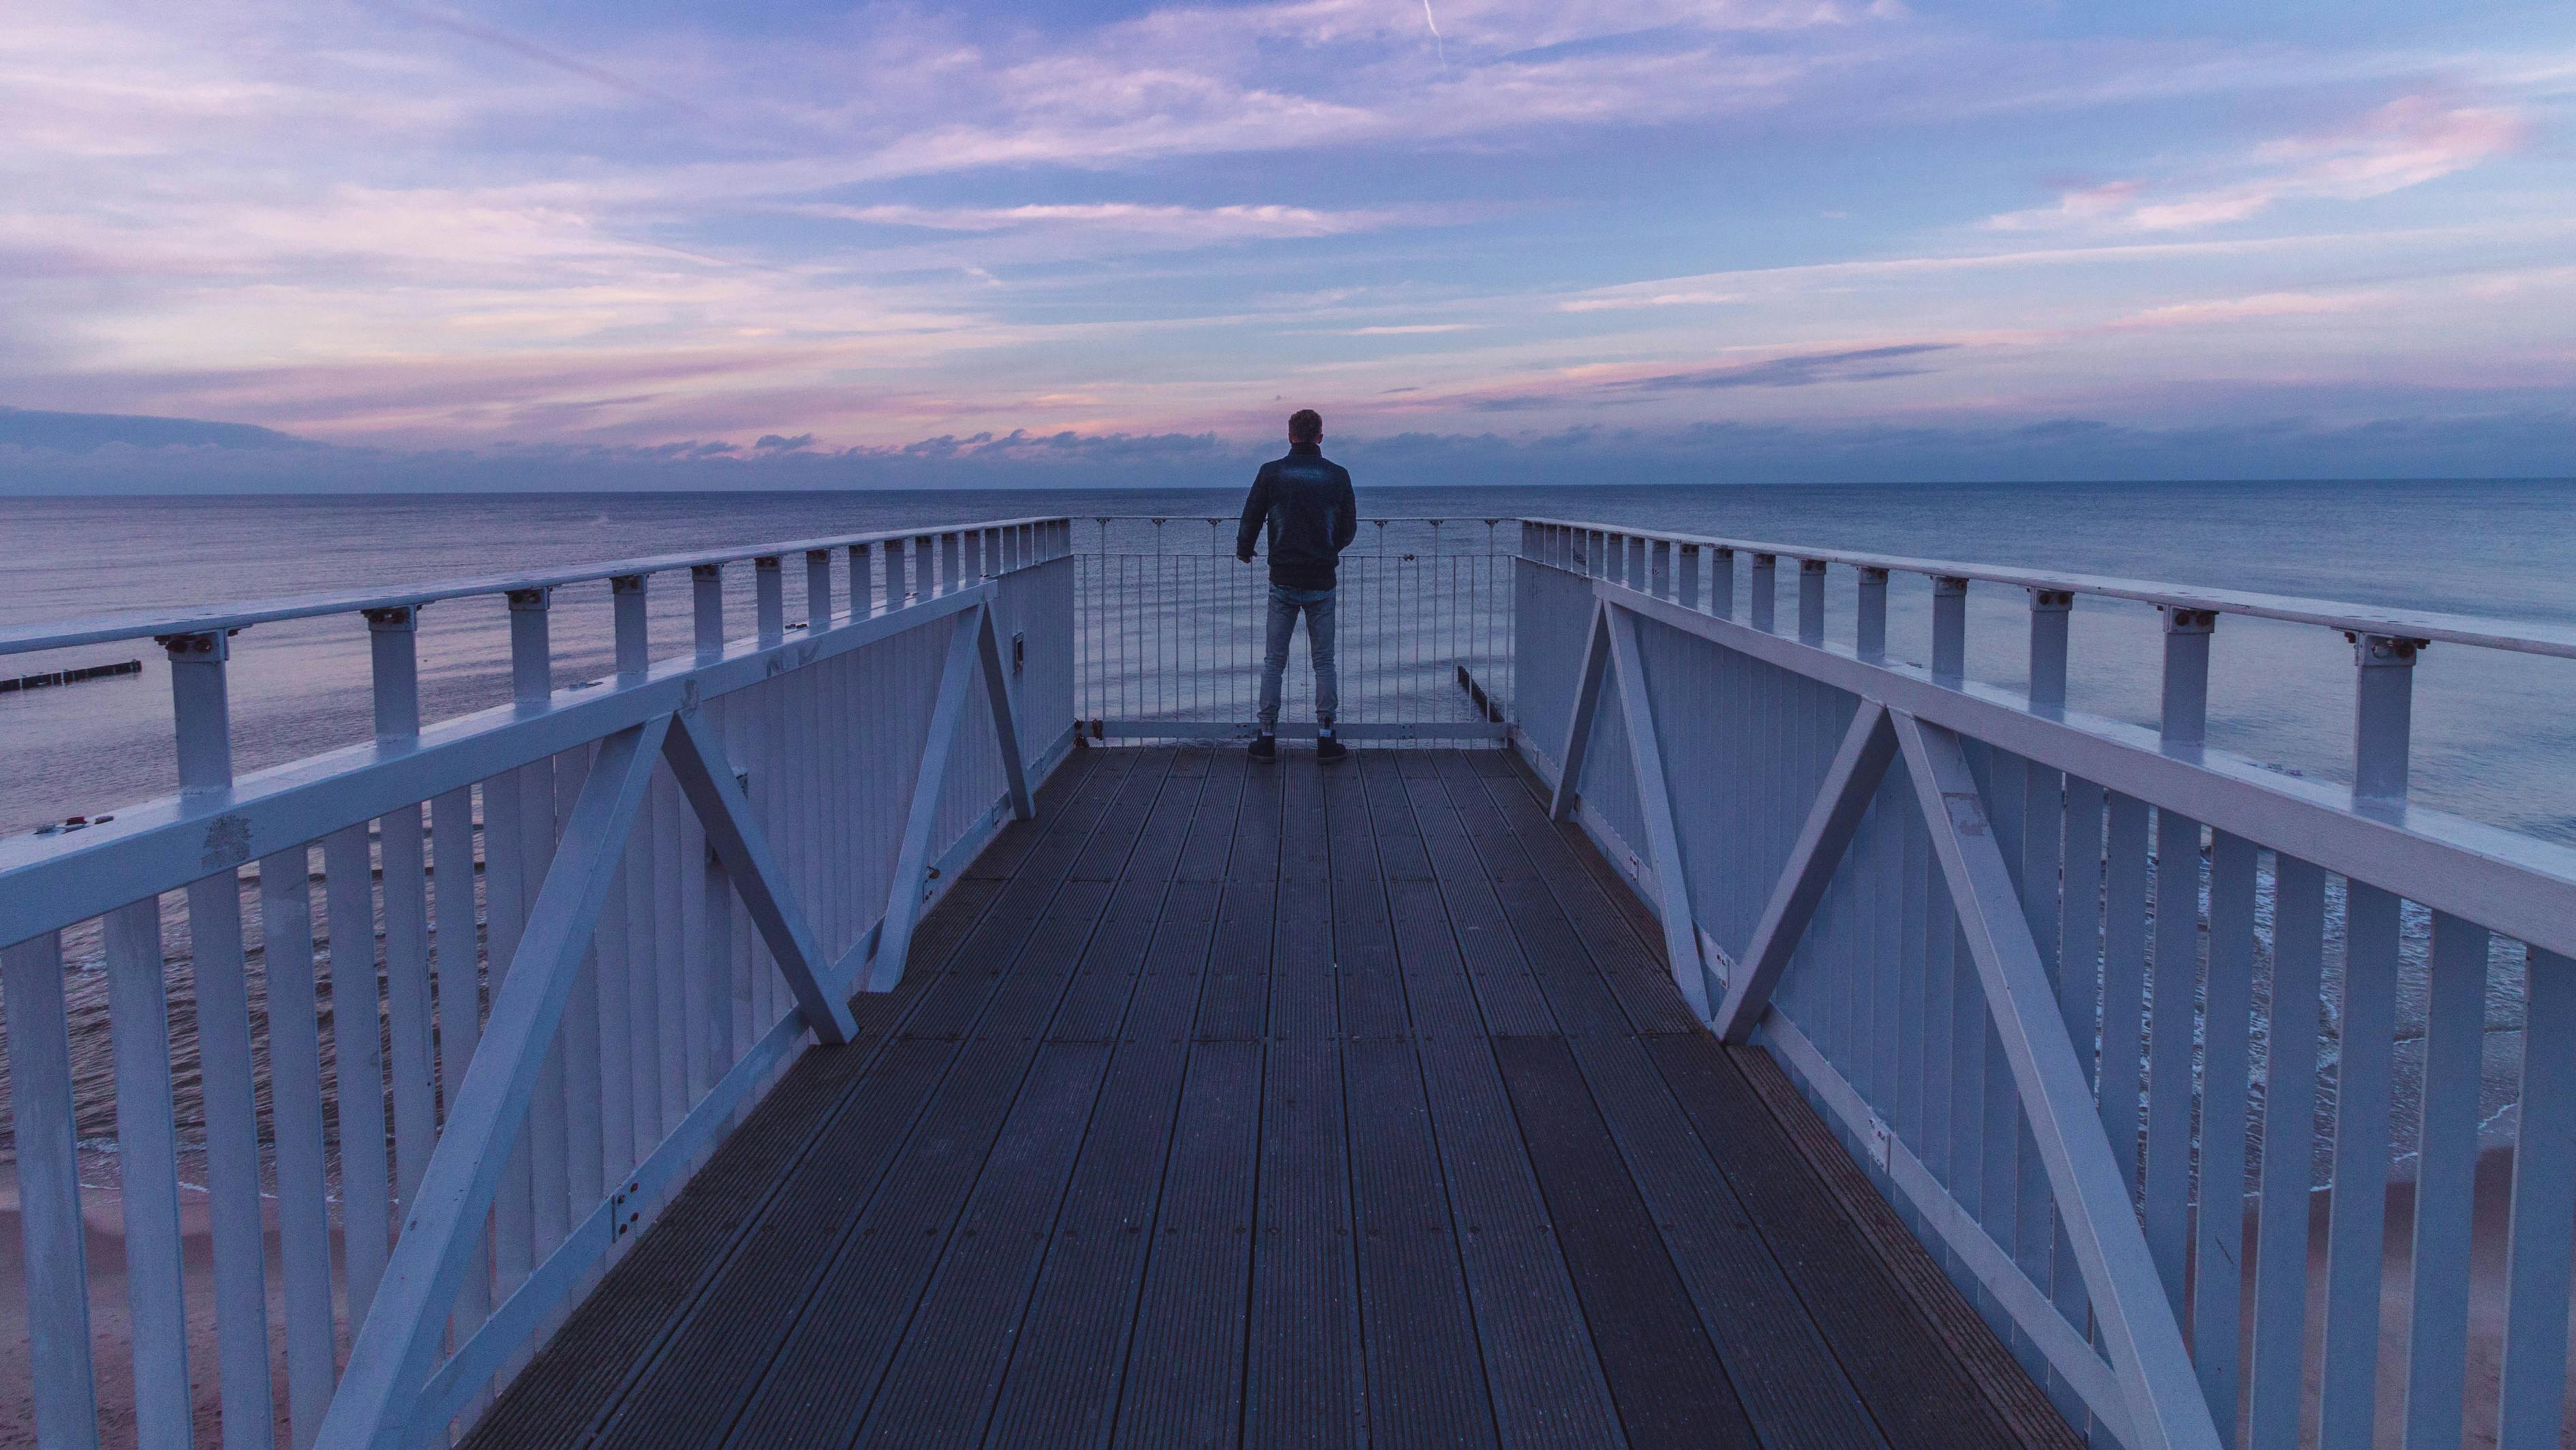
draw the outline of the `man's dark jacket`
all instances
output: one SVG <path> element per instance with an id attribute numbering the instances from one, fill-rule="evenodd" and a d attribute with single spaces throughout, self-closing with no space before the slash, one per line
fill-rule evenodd
<path id="1" fill-rule="evenodd" d="M 1237 540 L 1237 557 L 1248 561 L 1265 520 L 1268 528 L 1269 578 L 1274 585 L 1303 590 L 1326 590 L 1335 587 L 1338 554 L 1355 538 L 1357 522 L 1353 490 L 1348 471 L 1324 458 L 1317 444 L 1297 443 L 1287 456 L 1262 465 L 1243 509 Z"/>

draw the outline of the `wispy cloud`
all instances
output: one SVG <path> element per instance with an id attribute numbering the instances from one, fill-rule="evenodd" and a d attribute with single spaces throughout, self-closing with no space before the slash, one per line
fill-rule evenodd
<path id="1" fill-rule="evenodd" d="M 2348 125 L 2259 144 L 2235 165 L 2246 175 L 2214 186 L 2157 187 L 2135 178 L 2067 188 L 2054 206 L 1999 214 L 1987 219 L 1988 228 L 2005 231 L 2084 227 L 2155 232 L 2193 229 L 2251 218 L 2288 199 L 2366 200 L 2437 180 L 2515 150 L 2527 136 L 2527 122 L 2509 108 L 2450 104 L 2427 96 L 2408 96 L 2381 105 Z"/>

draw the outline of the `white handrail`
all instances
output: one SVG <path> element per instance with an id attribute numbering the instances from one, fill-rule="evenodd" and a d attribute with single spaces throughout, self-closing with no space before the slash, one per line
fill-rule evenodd
<path id="1" fill-rule="evenodd" d="M 1526 525 L 1786 559 L 1808 560 L 1915 575 L 1996 583 L 2025 589 L 2093 595 L 2172 608 L 2275 619 L 2397 639 L 2449 642 L 2514 652 L 2576 658 L 2576 625 L 2380 607 L 2339 601 L 2063 571 L 1982 564 L 1805 545 L 1646 529 L 1593 522 L 1533 517 L 1520 520 Z"/>

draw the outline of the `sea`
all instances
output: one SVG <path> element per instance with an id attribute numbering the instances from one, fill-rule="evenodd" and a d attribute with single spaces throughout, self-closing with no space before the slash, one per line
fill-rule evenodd
<path id="1" fill-rule="evenodd" d="M 1478 524 L 1499 517 L 1571 518 L 1812 546 L 2055 569 L 2565 624 L 2576 623 L 2576 480 L 1648 487 L 1587 483 L 1484 491 L 1376 486 L 1360 478 L 1362 513 Z M 22 498 L 0 504 L 0 628 L 141 610 L 362 588 L 771 541 L 1035 514 L 1072 515 L 1077 549 L 1089 546 L 1101 517 L 1200 519 L 1232 515 L 1242 496 L 1233 486 L 1188 491 L 870 492 Z M 2439 644 L 2418 663 L 2413 788 L 2420 803 L 2535 836 L 2576 844 L 2576 662 Z M 166 669 L 150 640 L 0 658 L 0 676 L 140 661 L 140 673 L 0 696 L 0 836 L 166 794 L 175 783 Z M 2213 644 L 2211 742 L 2289 772 L 2335 781 L 2349 773 L 2353 662 L 2347 642 L 2320 628 L 2227 619 Z M 244 773 L 366 738 L 370 724 L 365 624 L 346 616 L 256 626 L 235 638 L 231 682 L 236 768 Z M 2076 613 L 2070 693 L 2074 707 L 2152 725 L 2157 703 L 2157 622 L 2148 608 L 2083 600 Z M 424 610 L 421 640 L 424 713 L 438 719 L 507 699 L 507 631 L 501 602 L 485 598 Z M 2021 591 L 1987 586 L 1971 593 L 1969 674 L 2008 687 L 2021 684 L 2027 624 Z M 565 590 L 553 630 L 566 677 L 607 669 L 606 589 Z M 1899 576 L 1891 598 L 1891 649 L 1919 660 L 1928 648 L 1927 585 Z M 657 647 L 676 650 L 686 638 L 687 588 L 663 583 L 653 613 Z M 1850 629 L 1847 571 L 1828 606 L 1834 630 Z"/>

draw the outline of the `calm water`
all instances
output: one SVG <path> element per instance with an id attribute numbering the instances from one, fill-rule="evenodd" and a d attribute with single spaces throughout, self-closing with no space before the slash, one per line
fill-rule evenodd
<path id="1" fill-rule="evenodd" d="M 1491 492 L 1371 488 L 1361 479 L 1364 511 L 1417 516 L 1552 515 L 1988 562 L 2025 564 L 2531 619 L 2576 622 L 2576 482 L 1648 488 L 1589 487 Z M 796 537 L 1031 513 L 1204 515 L 1230 513 L 1240 496 L 1231 490 L 1155 492 L 10 500 L 0 560 L 0 625 L 226 599 L 246 599 Z M 2558 840 L 2576 841 L 2576 663 L 2438 646 L 2418 666 L 2416 789 L 2424 803 Z M 109 809 L 172 789 L 166 674 L 148 642 L 19 657 L 0 666 L 10 674 L 142 657 L 143 676 L 0 697 L 0 832 Z M 2213 674 L 2212 733 L 2217 743 L 2303 774 L 2336 779 L 2348 768 L 2351 657 L 2342 640 L 2323 630 L 2230 619 L 2219 630 Z M 336 618 L 257 627 L 235 640 L 236 765 L 247 771 L 364 738 L 369 728 L 363 622 Z M 2151 610 L 2086 601 L 2077 611 L 2072 692 L 2076 706 L 2151 724 L 2155 710 L 2157 626 Z M 423 615 L 424 709 L 436 718 L 506 697 L 506 628 L 499 600 L 439 605 Z M 1972 593 L 1970 673 L 2006 686 L 2020 682 L 2025 623 L 2017 590 Z M 607 668 L 605 585 L 565 592 L 553 630 L 567 678 Z M 1919 658 L 1927 645 L 1927 585 L 1897 580 L 1890 634 L 1896 651 Z M 659 648 L 684 647 L 688 591 L 664 580 L 652 611 Z M 1838 574 L 1829 611 L 1848 631 L 1850 579 Z"/>

